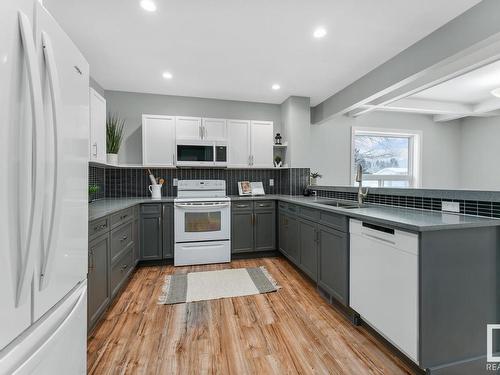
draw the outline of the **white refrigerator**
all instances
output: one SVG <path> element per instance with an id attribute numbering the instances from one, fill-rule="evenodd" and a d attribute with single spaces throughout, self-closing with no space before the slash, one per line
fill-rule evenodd
<path id="1" fill-rule="evenodd" d="M 37 0 L 0 0 L 0 287 L 0 374 L 86 374 L 86 359 L 87 299 L 86 295 L 88 210 L 87 205 L 89 95 L 89 65 L 70 39 Z"/>

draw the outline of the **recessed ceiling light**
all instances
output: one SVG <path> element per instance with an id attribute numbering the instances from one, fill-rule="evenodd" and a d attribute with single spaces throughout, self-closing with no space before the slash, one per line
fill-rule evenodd
<path id="1" fill-rule="evenodd" d="M 164 72 L 162 75 L 164 79 L 172 79 L 173 75 L 169 72 Z"/>
<path id="2" fill-rule="evenodd" d="M 491 94 L 494 96 L 500 98 L 500 88 L 497 88 L 493 90 L 492 89 Z"/>
<path id="3" fill-rule="evenodd" d="M 313 34 L 314 37 L 317 38 L 323 38 L 327 33 L 326 29 L 322 27 L 317 27 L 319 28 L 316 28 Z"/>
<path id="4" fill-rule="evenodd" d="M 273 90 L 279 90 L 280 89 L 280 85 L 278 84 L 273 84 L 272 87 Z"/>
<path id="5" fill-rule="evenodd" d="M 142 0 L 140 3 L 141 7 L 145 10 L 151 12 L 157 11 L 156 10 L 156 4 L 151 0 Z"/>

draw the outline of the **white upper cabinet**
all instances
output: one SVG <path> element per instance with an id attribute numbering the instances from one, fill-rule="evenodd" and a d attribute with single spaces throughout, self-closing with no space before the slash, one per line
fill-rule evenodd
<path id="1" fill-rule="evenodd" d="M 175 141 L 176 137 L 176 119 L 174 116 L 142 115 L 142 138 L 143 160 L 143 165 L 150 166 L 175 166 L 175 149 L 176 145 Z"/>
<path id="2" fill-rule="evenodd" d="M 89 151 L 89 160 L 106 163 L 106 100 L 92 88 L 90 88 L 89 93 L 90 124 Z"/>
<path id="3" fill-rule="evenodd" d="M 228 140 L 228 166 L 236 168 L 246 168 L 250 166 L 250 157 L 251 153 L 250 144 L 250 129 L 251 121 L 243 120 L 227 120 Z"/>
<path id="4" fill-rule="evenodd" d="M 224 119 L 206 118 L 202 118 L 202 136 L 203 140 L 214 141 L 227 141 L 227 121 Z"/>
<path id="5" fill-rule="evenodd" d="M 252 167 L 257 168 L 262 168 L 273 167 L 273 121 L 251 121 L 251 153 L 250 162 Z"/>
<path id="6" fill-rule="evenodd" d="M 176 138 L 182 140 L 202 140 L 202 123 L 201 118 L 196 117 L 176 116 L 175 120 Z"/>

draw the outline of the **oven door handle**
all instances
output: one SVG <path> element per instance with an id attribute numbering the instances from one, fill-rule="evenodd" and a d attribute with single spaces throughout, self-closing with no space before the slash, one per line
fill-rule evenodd
<path id="1" fill-rule="evenodd" d="M 213 207 L 220 208 L 229 207 L 231 203 L 220 203 L 200 204 L 192 204 L 188 203 L 186 204 L 180 203 L 176 203 L 175 206 L 176 207 L 184 209 L 195 209 L 197 210 L 205 208 L 215 208 Z"/>

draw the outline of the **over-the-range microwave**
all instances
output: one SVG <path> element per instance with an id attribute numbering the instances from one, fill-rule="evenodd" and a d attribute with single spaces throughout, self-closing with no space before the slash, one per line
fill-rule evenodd
<path id="1" fill-rule="evenodd" d="M 222 141 L 193 141 L 187 140 L 185 141 L 177 141 L 176 148 L 176 165 L 180 167 L 227 167 L 227 143 Z"/>

